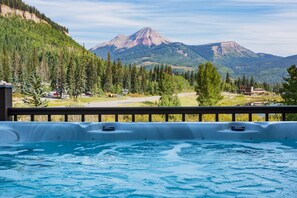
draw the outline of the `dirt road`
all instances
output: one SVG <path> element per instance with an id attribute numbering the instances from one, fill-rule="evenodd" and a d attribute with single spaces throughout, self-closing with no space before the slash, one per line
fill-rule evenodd
<path id="1" fill-rule="evenodd" d="M 150 102 L 154 102 L 159 100 L 160 98 L 160 96 L 148 96 L 150 97 L 145 97 L 129 98 L 121 100 L 110 101 L 106 102 L 91 102 L 85 105 L 87 107 L 112 107 L 123 106 L 135 103 Z M 196 94 L 195 92 L 191 92 L 189 93 L 181 93 L 177 95 L 180 97 L 191 96 Z"/>

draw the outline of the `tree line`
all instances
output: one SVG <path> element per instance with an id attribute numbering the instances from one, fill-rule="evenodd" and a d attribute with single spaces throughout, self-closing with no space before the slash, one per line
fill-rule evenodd
<path id="1" fill-rule="evenodd" d="M 240 87 L 248 87 L 261 88 L 267 91 L 271 91 L 275 93 L 280 93 L 280 91 L 282 87 L 282 83 L 268 84 L 270 83 L 264 82 L 259 82 L 255 80 L 253 76 L 248 77 L 244 75 L 235 77 L 231 76 L 229 72 L 227 72 L 225 78 L 222 78 L 222 82 L 221 86 L 222 90 L 227 92 L 236 93 L 240 90 Z M 187 72 L 182 72 L 181 74 L 184 78 L 188 80 L 191 86 L 196 86 L 197 82 L 196 80 L 198 77 L 198 71 L 185 71 Z"/>
<path id="2" fill-rule="evenodd" d="M 20 55 L 18 51 L 14 51 L 11 53 L 3 47 L 0 60 L 0 79 L 13 83 L 19 92 L 29 96 L 28 87 L 41 87 L 33 83 L 37 81 L 47 83 L 51 90 L 55 90 L 61 98 L 64 93 L 75 99 L 83 93 L 90 92 L 95 95 L 99 95 L 105 93 L 110 93 L 121 94 L 124 89 L 132 93 L 137 93 L 155 95 L 162 95 L 164 100 L 176 93 L 190 88 L 189 82 L 182 77 L 173 74 L 171 67 L 163 65 L 158 66 L 148 71 L 143 67 L 138 67 L 135 65 L 123 65 L 120 60 L 112 61 L 109 54 L 107 60 L 103 60 L 83 49 L 79 52 L 70 48 L 57 51 L 47 52 L 35 48 L 27 53 Z"/>

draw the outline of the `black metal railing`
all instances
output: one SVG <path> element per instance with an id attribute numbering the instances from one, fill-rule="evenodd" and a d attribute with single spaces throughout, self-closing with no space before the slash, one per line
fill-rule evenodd
<path id="1" fill-rule="evenodd" d="M 82 117 L 80 121 L 85 122 L 87 115 L 94 115 L 98 117 L 98 122 L 102 122 L 102 115 L 114 115 L 115 118 L 114 121 L 117 122 L 119 121 L 119 115 L 128 115 L 132 116 L 131 122 L 135 122 L 135 115 L 148 115 L 148 122 L 152 122 L 152 115 L 164 115 L 164 121 L 168 123 L 170 115 L 181 115 L 181 120 L 179 121 L 186 122 L 186 115 L 198 115 L 197 121 L 202 122 L 203 115 L 211 114 L 215 115 L 215 121 L 220 122 L 219 115 L 224 114 L 228 114 L 232 116 L 232 121 L 236 121 L 236 114 L 244 114 L 248 115 L 248 121 L 253 121 L 253 115 L 258 114 L 264 114 L 265 121 L 269 121 L 269 115 L 274 114 L 281 114 L 281 121 L 286 121 L 286 114 L 297 114 L 297 106 L 261 106 L 256 107 L 116 107 L 94 108 L 82 107 L 68 108 L 59 108 L 61 107 L 53 108 L 8 108 L 8 117 L 13 118 L 14 121 L 18 121 L 18 116 L 23 116 L 25 115 L 30 116 L 30 121 L 35 121 L 35 116 L 41 116 L 39 115 L 47 116 L 47 121 L 52 121 L 52 116 L 56 115 L 60 115 L 64 116 L 64 121 L 67 122 L 69 121 L 68 117 L 72 115 L 78 115 Z"/>
<path id="2" fill-rule="evenodd" d="M 29 116 L 31 121 L 40 121 L 40 119 L 36 119 L 36 116 L 46 116 L 48 122 L 53 121 L 53 116 L 58 115 L 63 116 L 62 120 L 67 122 L 70 120 L 68 116 L 80 116 L 80 121 L 85 122 L 88 115 L 96 116 L 99 122 L 103 122 L 102 116 L 107 115 L 114 115 L 114 122 L 119 122 L 119 115 L 128 115 L 132 122 L 136 122 L 136 115 L 148 115 L 148 122 L 153 122 L 153 115 L 162 115 L 165 122 L 168 122 L 172 115 L 182 115 L 178 117 L 179 121 L 186 122 L 186 115 L 196 115 L 197 117 L 195 121 L 203 122 L 203 115 L 212 114 L 216 122 L 220 121 L 220 115 L 227 114 L 231 115 L 231 121 L 236 121 L 237 114 L 244 114 L 248 115 L 247 121 L 253 121 L 253 115 L 258 114 L 264 114 L 265 121 L 269 121 L 270 114 L 280 114 L 279 119 L 277 119 L 285 122 L 288 114 L 297 114 L 297 106 L 276 106 L 246 107 L 117 107 L 95 108 L 82 107 L 72 108 L 12 108 L 12 85 L 5 85 L 0 85 L 0 121 L 21 121 L 20 116 Z"/>

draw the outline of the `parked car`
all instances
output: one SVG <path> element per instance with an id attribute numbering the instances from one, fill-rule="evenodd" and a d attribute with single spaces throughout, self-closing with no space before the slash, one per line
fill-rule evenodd
<path id="1" fill-rule="evenodd" d="M 89 97 L 93 96 L 93 93 L 92 92 L 85 92 L 85 96 L 91 96 Z"/>
<path id="2" fill-rule="evenodd" d="M 57 92 L 49 92 L 47 95 L 47 97 L 57 98 L 59 95 Z"/>

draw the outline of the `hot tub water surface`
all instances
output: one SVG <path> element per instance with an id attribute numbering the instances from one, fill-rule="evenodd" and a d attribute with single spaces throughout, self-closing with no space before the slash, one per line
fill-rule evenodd
<path id="1" fill-rule="evenodd" d="M 58 196 L 69 197 L 83 196 L 88 197 L 140 197 L 235 197 L 296 197 L 297 191 L 296 185 L 297 181 L 297 142 L 293 141 L 273 142 L 264 142 L 254 141 L 244 142 L 222 141 L 154 141 L 108 142 L 65 142 L 12 144 L 0 147 L 0 197 L 8 197 L 23 196 L 28 197 L 38 195 L 48 197 Z"/>
<path id="2" fill-rule="evenodd" d="M 278 197 L 295 198 L 297 194 L 297 122 L 269 123 L 38 123 L 0 122 L 0 197 L 31 197 L 36 196 L 53 197 L 57 196 L 66 197 L 230 197 Z"/>

